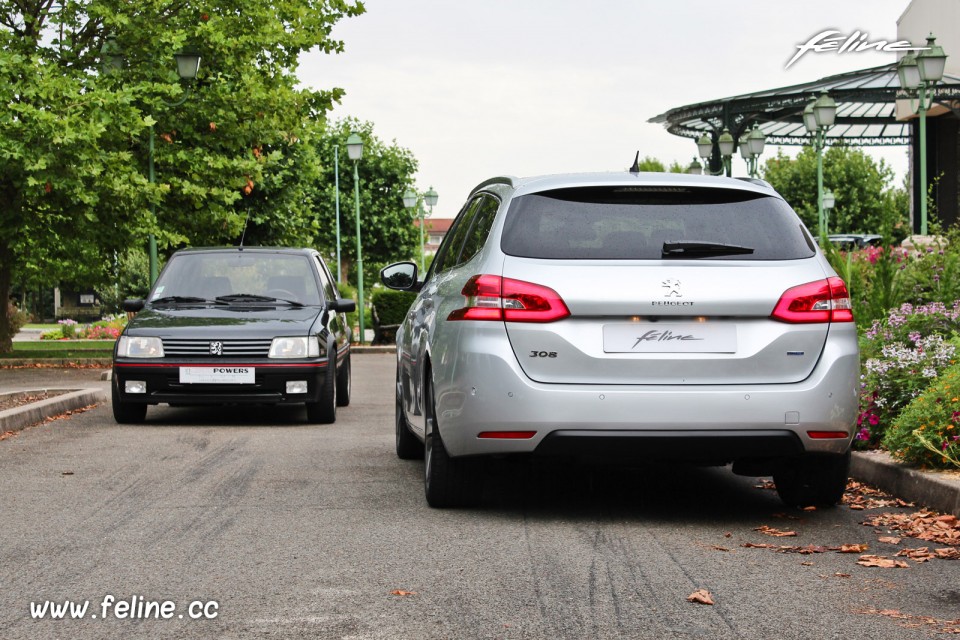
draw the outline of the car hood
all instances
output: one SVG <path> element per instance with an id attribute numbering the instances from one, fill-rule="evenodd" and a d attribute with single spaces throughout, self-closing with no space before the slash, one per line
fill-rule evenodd
<path id="1" fill-rule="evenodd" d="M 216 338 L 250 336 L 307 335 L 324 308 L 315 306 L 302 307 L 262 305 L 220 306 L 147 308 L 140 312 L 129 324 L 126 331 L 127 335 L 145 335 L 161 337 L 179 337 Z"/>

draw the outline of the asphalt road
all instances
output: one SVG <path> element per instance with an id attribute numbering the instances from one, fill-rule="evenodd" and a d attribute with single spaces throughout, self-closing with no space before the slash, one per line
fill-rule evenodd
<path id="1" fill-rule="evenodd" d="M 471 510 L 431 510 L 422 499 L 422 462 L 397 460 L 393 452 L 392 355 L 354 356 L 354 401 L 331 426 L 305 425 L 302 409 L 151 409 L 144 426 L 117 426 L 107 405 L 29 430 L 0 442 L 0 639 L 52 638 L 630 638 L 931 638 L 944 626 L 918 618 L 960 619 L 960 561 L 933 561 L 898 570 L 860 567 L 855 553 L 786 554 L 740 547 L 745 542 L 796 545 L 870 544 L 870 553 L 892 556 L 898 548 L 877 540 L 884 532 L 860 524 L 871 511 L 834 510 L 800 512 L 784 508 L 773 492 L 723 469 L 602 469 L 542 462 L 501 461 L 491 466 L 482 506 Z M 171 601 L 176 607 L 170 619 L 118 620 L 116 606 L 101 607 L 108 594 L 119 600 Z M 83 620 L 34 620 L 30 606 L 48 601 L 91 602 Z M 65 374 L 72 384 L 100 385 L 98 370 Z M 764 525 L 798 532 L 796 538 L 772 538 L 753 530 Z M 686 597 L 701 587 L 713 594 L 714 606 L 688 603 Z M 17 372 L 4 371 L 2 386 L 16 388 Z M 913 616 L 907 620 L 877 613 L 883 609 Z M 195 615 L 216 614 L 212 619 L 190 619 L 189 605 Z M 911 539 L 900 546 L 925 546 Z"/>

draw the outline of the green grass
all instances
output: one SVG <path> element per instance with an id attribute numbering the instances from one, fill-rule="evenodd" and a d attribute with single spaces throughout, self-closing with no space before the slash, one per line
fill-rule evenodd
<path id="1" fill-rule="evenodd" d="M 54 323 L 41 324 L 33 323 L 29 323 L 23 326 L 24 329 L 37 329 L 45 331 L 58 329 L 61 325 Z"/>
<path id="2" fill-rule="evenodd" d="M 92 340 L 86 341 L 72 340 L 70 341 L 31 341 L 13 342 L 13 352 L 5 354 L 0 354 L 0 359 L 68 359 L 91 358 L 111 358 L 114 342 L 110 340 Z"/>

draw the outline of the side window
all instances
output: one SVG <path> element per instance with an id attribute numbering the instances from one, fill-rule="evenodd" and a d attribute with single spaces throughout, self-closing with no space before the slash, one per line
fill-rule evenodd
<path id="1" fill-rule="evenodd" d="M 336 301 L 338 297 L 333 285 L 330 277 L 323 262 L 316 256 L 314 256 L 315 260 L 317 263 L 318 271 L 324 295 L 325 298 L 330 301 Z"/>
<path id="2" fill-rule="evenodd" d="M 431 266 L 429 276 L 442 272 L 456 265 L 465 236 L 469 229 L 477 209 L 479 198 L 475 198 L 466 205 L 458 215 L 440 248 Z"/>
<path id="3" fill-rule="evenodd" d="M 500 203 L 494 196 L 484 195 L 480 200 L 474 217 L 472 226 L 467 235 L 456 264 L 463 264 L 470 260 L 482 249 L 486 242 Z"/>

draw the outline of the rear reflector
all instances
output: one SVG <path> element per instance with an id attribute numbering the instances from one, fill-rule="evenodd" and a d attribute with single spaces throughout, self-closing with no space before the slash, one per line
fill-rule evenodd
<path id="1" fill-rule="evenodd" d="M 491 275 L 476 275 L 468 280 L 461 292 L 465 299 L 465 306 L 450 313 L 447 319 L 451 321 L 497 321 L 539 323 L 553 322 L 569 316 L 570 312 L 557 292 L 547 287 L 527 282 Z"/>
<path id="2" fill-rule="evenodd" d="M 811 439 L 843 439 L 848 438 L 850 434 L 844 431 L 808 431 L 807 434 Z"/>
<path id="3" fill-rule="evenodd" d="M 808 323 L 853 322 L 852 307 L 847 287 L 840 277 L 831 277 L 824 280 L 817 281 L 791 288 L 784 292 L 774 309 L 770 318 L 789 323 Z"/>
<path id="4" fill-rule="evenodd" d="M 477 437 L 483 439 L 531 439 L 536 435 L 537 431 L 487 431 L 479 433 Z"/>

